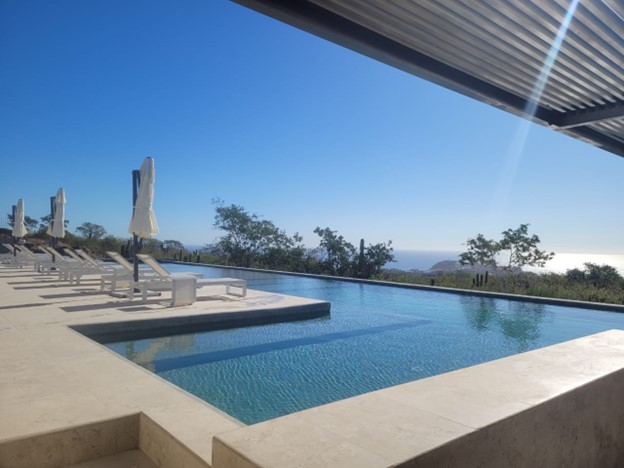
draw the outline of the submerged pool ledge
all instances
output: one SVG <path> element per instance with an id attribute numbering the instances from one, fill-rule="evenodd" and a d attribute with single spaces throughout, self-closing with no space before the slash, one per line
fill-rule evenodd
<path id="1" fill-rule="evenodd" d="M 298 321 L 326 317 L 330 315 L 331 303 L 326 301 L 315 301 L 305 303 L 259 309 L 221 312 L 195 312 L 191 314 L 170 315 L 165 317 L 136 320 L 128 320 L 117 322 L 107 322 L 70 325 L 72 329 L 102 344 L 123 341 L 189 333 L 193 333 L 286 322 Z"/>
<path id="2" fill-rule="evenodd" d="M 452 372 L 351 398 L 214 436 L 212 468 L 237 468 L 270 467 L 276 468 L 333 466 L 346 468 L 425 467 L 526 467 L 543 466 L 590 467 L 615 467 L 624 465 L 624 348 L 624 330 L 612 330 L 605 332 Z"/>

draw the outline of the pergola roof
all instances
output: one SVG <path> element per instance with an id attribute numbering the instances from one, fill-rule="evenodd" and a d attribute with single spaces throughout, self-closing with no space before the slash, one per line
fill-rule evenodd
<path id="1" fill-rule="evenodd" d="M 624 3 L 620 0 L 583 0 L 573 9 L 575 0 L 240 0 L 234 1 L 418 76 L 587 142 L 620 156 L 624 156 Z M 559 48 L 557 39 L 560 29 L 564 30 L 569 9 L 574 13 Z"/>

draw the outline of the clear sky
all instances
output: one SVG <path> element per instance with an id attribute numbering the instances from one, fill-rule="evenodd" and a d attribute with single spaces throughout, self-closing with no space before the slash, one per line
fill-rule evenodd
<path id="1" fill-rule="evenodd" d="M 624 159 L 407 74 L 225 0 L 0 0 L 0 215 L 8 213 L 19 197 L 25 200 L 26 214 L 37 219 L 49 213 L 49 198 L 62 186 L 67 194 L 66 214 L 72 231 L 85 221 L 103 225 L 110 234 L 126 237 L 131 213 L 131 170 L 139 168 L 145 156 L 153 156 L 156 168 L 155 205 L 161 240 L 174 239 L 193 245 L 215 240 L 213 198 L 236 204 L 271 221 L 289 233 L 299 232 L 309 246 L 318 245 L 314 227 L 330 227 L 355 244 L 362 238 L 373 243 L 391 240 L 397 249 L 461 250 L 466 239 L 480 233 L 496 239 L 503 230 L 526 223 L 540 236 L 543 248 L 557 252 L 595 252 L 624 253 L 623 183 Z M 525 142 L 517 144 L 522 131 L 528 131 Z"/>

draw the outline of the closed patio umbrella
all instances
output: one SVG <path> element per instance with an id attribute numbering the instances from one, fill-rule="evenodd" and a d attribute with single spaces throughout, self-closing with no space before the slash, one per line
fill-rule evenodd
<path id="1" fill-rule="evenodd" d="M 129 233 L 133 234 L 134 254 L 134 280 L 138 282 L 138 259 L 136 256 L 141 247 L 139 239 L 150 238 L 159 232 L 157 223 L 153 208 L 155 173 L 154 160 L 150 157 L 146 157 L 138 173 L 138 181 L 134 177 L 133 181 L 135 191 L 137 182 L 138 182 L 138 192 L 134 201 L 133 214 L 129 228 Z"/>
<path id="2" fill-rule="evenodd" d="M 155 175 L 154 160 L 149 157 L 144 160 L 139 172 L 139 185 L 138 194 L 135 201 L 133 214 L 129 228 L 129 233 L 136 235 L 138 239 L 150 238 L 159 232 L 153 208 L 154 187 Z"/>
<path id="3" fill-rule="evenodd" d="M 16 238 L 21 238 L 27 235 L 28 232 L 25 226 L 24 217 L 24 203 L 23 199 L 19 199 L 17 203 L 16 207 L 12 232 L 12 236 Z"/>
<path id="4" fill-rule="evenodd" d="M 24 210 L 24 203 L 23 199 L 19 199 L 15 207 L 13 219 L 13 224 L 12 235 L 14 239 L 14 245 L 19 238 L 23 238 L 28 232 L 25 226 L 24 217 L 25 219 Z M 14 255 L 17 255 L 17 251 L 14 246 Z"/>
<path id="5" fill-rule="evenodd" d="M 60 188 L 57 192 L 55 199 L 54 207 L 54 215 L 52 219 L 48 228 L 47 233 L 52 237 L 57 239 L 65 237 L 64 216 L 65 209 L 64 211 L 66 201 L 64 189 Z"/>

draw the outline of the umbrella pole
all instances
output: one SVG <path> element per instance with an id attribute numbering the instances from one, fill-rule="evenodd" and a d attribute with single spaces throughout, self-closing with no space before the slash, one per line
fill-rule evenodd
<path id="1" fill-rule="evenodd" d="M 54 196 L 50 198 L 50 225 L 53 229 L 54 225 L 54 219 L 56 211 L 56 197 Z M 55 237 L 52 237 L 52 239 L 50 243 L 52 247 L 56 247 Z M 55 256 L 56 255 L 52 254 L 52 262 L 55 262 Z"/>
<path id="2" fill-rule="evenodd" d="M 13 205 L 12 208 L 13 223 L 13 227 L 15 227 L 16 219 L 16 212 L 17 210 L 16 205 Z M 17 247 L 16 249 L 17 238 L 14 236 L 12 236 L 13 240 L 13 247 L 14 251 L 13 252 L 15 258 L 17 255 Z"/>
<path id="3" fill-rule="evenodd" d="M 138 270 L 139 268 L 137 255 L 140 251 L 141 246 L 139 242 L 136 234 L 133 234 L 133 248 L 134 254 L 133 267 L 133 276 L 134 282 L 138 282 Z M 132 174 L 133 204 L 132 202 L 133 210 L 133 217 L 136 207 L 136 203 L 140 181 L 140 170 L 133 170 Z"/>
<path id="4" fill-rule="evenodd" d="M 137 237 L 136 234 L 133 234 L 133 248 L 134 252 L 133 267 L 133 278 L 135 282 L 138 282 L 138 268 L 139 268 L 137 255 L 140 251 L 140 245 Z"/>

